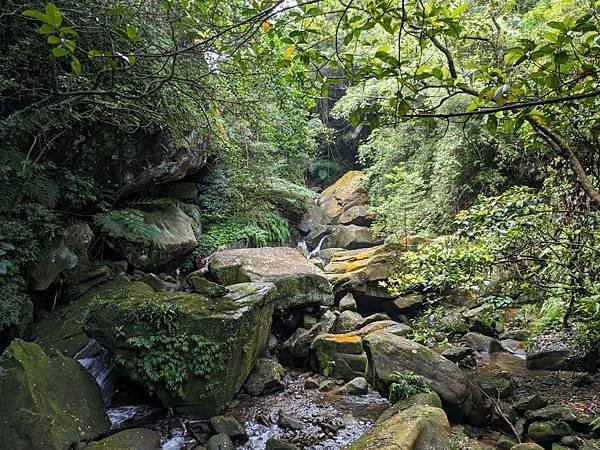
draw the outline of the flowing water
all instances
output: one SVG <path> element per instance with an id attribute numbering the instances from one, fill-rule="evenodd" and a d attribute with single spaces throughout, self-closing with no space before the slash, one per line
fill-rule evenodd
<path id="1" fill-rule="evenodd" d="M 303 251 L 305 255 L 308 259 L 312 258 L 315 255 L 320 251 L 323 243 L 327 235 L 324 235 L 319 241 L 317 245 L 314 249 L 310 250 L 306 242 L 307 241 L 302 240 L 298 242 L 298 247 L 300 247 Z"/>

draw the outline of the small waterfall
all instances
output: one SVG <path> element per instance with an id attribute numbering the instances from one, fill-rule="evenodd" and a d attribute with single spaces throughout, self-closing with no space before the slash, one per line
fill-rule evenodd
<path id="1" fill-rule="evenodd" d="M 308 246 L 305 240 L 302 240 L 298 242 L 298 247 L 300 247 L 303 251 L 306 257 L 309 259 L 311 258 L 321 250 L 322 245 L 324 241 L 327 236 L 323 236 L 319 241 L 317 245 L 313 250 L 309 250 Z"/>
<path id="2" fill-rule="evenodd" d="M 112 371 L 112 362 L 109 352 L 95 340 L 91 339 L 85 347 L 78 351 L 74 358 L 78 361 L 95 380 L 100 389 L 104 405 L 109 405 L 113 393 L 114 383 L 114 377 Z"/>

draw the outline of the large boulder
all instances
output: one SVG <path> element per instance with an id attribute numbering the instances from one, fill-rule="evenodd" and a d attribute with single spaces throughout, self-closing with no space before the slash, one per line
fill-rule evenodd
<path id="1" fill-rule="evenodd" d="M 139 210 L 138 212 L 143 218 L 148 236 L 142 240 L 139 236 L 129 233 L 122 233 L 117 239 L 110 231 L 112 220 L 108 215 L 98 215 L 95 220 L 109 235 L 108 243 L 116 250 L 134 267 L 141 270 L 151 270 L 158 269 L 172 262 L 179 262 L 197 246 L 196 235 L 196 229 L 199 225 L 195 219 L 190 216 L 175 204 L 167 201 L 146 211 Z M 196 208 L 188 205 L 190 211 Z"/>
<path id="2" fill-rule="evenodd" d="M 373 428 L 352 444 L 345 449 L 347 450 L 449 450 L 456 447 L 451 443 L 450 427 L 447 416 L 441 406 L 439 398 L 434 394 L 419 394 L 409 399 L 398 403 L 386 411 L 382 415 L 376 422 Z"/>
<path id="3" fill-rule="evenodd" d="M 110 424 L 103 407 L 99 389 L 83 367 L 74 360 L 58 353 L 54 356 L 48 356 L 38 344 L 14 340 L 0 359 L 0 432 L 5 448 L 17 450 L 46 449 L 66 449 L 79 442 L 91 440 L 109 431 Z"/>
<path id="4" fill-rule="evenodd" d="M 277 286 L 278 295 L 275 305 L 276 310 L 283 311 L 302 306 L 311 305 L 330 305 L 334 302 L 330 285 L 324 273 L 296 250 L 286 247 L 266 247 L 264 248 L 234 249 L 215 253 L 211 259 L 209 267 L 211 274 L 222 284 L 227 285 L 246 282 L 271 282 Z"/>
<path id="5" fill-rule="evenodd" d="M 155 393 L 165 406 L 173 407 L 182 412 L 192 412 L 206 418 L 219 414 L 239 390 L 253 368 L 257 359 L 267 346 L 277 288 L 271 283 L 245 283 L 229 286 L 229 294 L 220 298 L 212 298 L 194 293 L 176 292 L 156 292 L 143 282 L 131 282 L 121 279 L 105 285 L 95 291 L 96 299 L 90 304 L 85 325 L 86 332 L 111 351 L 122 373 Z"/>
<path id="6" fill-rule="evenodd" d="M 312 365 L 314 369 L 328 377 L 351 380 L 357 377 L 364 376 L 367 365 L 367 358 L 362 347 L 362 340 L 359 335 L 351 333 L 345 334 L 327 334 L 318 336 L 311 345 Z"/>
<path id="7" fill-rule="evenodd" d="M 258 359 L 252 372 L 245 383 L 245 388 L 248 393 L 255 396 L 270 394 L 284 389 L 286 385 L 284 380 L 285 370 L 276 360 L 265 358 Z"/>
<path id="8" fill-rule="evenodd" d="M 480 392 L 474 383 L 468 379 L 457 366 L 442 356 L 413 341 L 383 331 L 369 334 L 363 338 L 362 343 L 368 358 L 368 379 L 375 388 L 386 394 L 397 373 L 412 372 L 425 378 L 427 383 L 432 390 L 439 394 L 449 408 L 458 413 L 468 422 L 474 425 L 482 425 L 485 421 L 485 413 L 483 400 Z"/>
<path id="9" fill-rule="evenodd" d="M 343 213 L 355 206 L 365 205 L 367 202 L 367 192 L 364 185 L 365 177 L 364 173 L 360 171 L 349 171 L 321 193 L 317 201 L 318 206 L 323 210 L 329 223 L 336 223 Z"/>
<path id="10" fill-rule="evenodd" d="M 123 430 L 101 440 L 89 443 L 85 448 L 87 450 L 158 450 L 161 448 L 160 443 L 160 436 L 157 432 L 144 428 L 132 428 L 134 429 Z"/>
<path id="11" fill-rule="evenodd" d="M 526 353 L 526 368 L 531 369 L 556 370 L 588 370 L 593 371 L 598 365 L 598 351 L 585 349 L 578 343 L 572 332 L 550 332 L 536 336 L 532 341 L 532 344 Z"/>
<path id="12" fill-rule="evenodd" d="M 376 245 L 383 244 L 383 239 L 375 236 L 369 227 L 354 225 L 338 225 L 333 229 L 332 233 L 327 236 L 322 243 L 321 248 L 342 248 L 350 250 L 372 247 Z"/>

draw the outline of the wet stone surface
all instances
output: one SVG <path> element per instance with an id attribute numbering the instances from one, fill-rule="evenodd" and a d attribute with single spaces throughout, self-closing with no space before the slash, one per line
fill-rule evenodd
<path id="1" fill-rule="evenodd" d="M 287 388 L 282 392 L 261 397 L 253 397 L 246 395 L 239 395 L 237 401 L 226 413 L 236 417 L 244 427 L 250 439 L 239 448 L 247 450 L 265 448 L 267 439 L 274 437 L 290 442 L 306 450 L 329 450 L 338 449 L 355 440 L 372 427 L 373 423 L 390 404 L 375 392 L 370 392 L 364 396 L 345 396 L 336 394 L 338 389 L 328 392 L 305 389 L 302 374 L 291 372 L 286 375 Z"/>

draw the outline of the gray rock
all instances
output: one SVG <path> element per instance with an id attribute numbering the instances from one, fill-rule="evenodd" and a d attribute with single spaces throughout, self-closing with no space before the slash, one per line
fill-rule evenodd
<path id="1" fill-rule="evenodd" d="M 522 341 L 518 341 L 513 339 L 504 339 L 500 341 L 500 343 L 503 349 L 511 353 L 524 356 L 525 354 L 524 344 Z"/>
<path id="2" fill-rule="evenodd" d="M 501 340 L 511 339 L 519 341 L 524 341 L 528 339 L 530 334 L 529 331 L 522 329 L 512 329 L 504 332 L 499 336 Z"/>
<path id="3" fill-rule="evenodd" d="M 538 395 L 534 395 L 530 396 L 524 397 L 515 402 L 513 406 L 517 411 L 522 412 L 540 409 L 545 407 L 547 405 L 547 401 L 542 398 Z"/>
<path id="4" fill-rule="evenodd" d="M 562 421 L 567 423 L 586 426 L 590 424 L 591 418 L 584 416 L 578 412 L 569 409 L 560 405 L 554 404 L 532 411 L 527 414 L 527 417 L 533 420 L 548 420 L 553 419 Z"/>
<path id="5" fill-rule="evenodd" d="M 335 314 L 330 311 L 326 311 L 317 325 L 308 330 L 301 328 L 297 329 L 288 340 L 284 342 L 279 350 L 278 354 L 283 362 L 298 367 L 305 367 L 309 365 L 309 350 L 312 342 L 318 335 L 330 332 L 336 320 Z"/>
<path id="6" fill-rule="evenodd" d="M 339 391 L 340 394 L 345 395 L 364 395 L 368 393 L 368 384 L 367 380 L 363 377 L 356 377 L 344 385 Z"/>
<path id="7" fill-rule="evenodd" d="M 195 292 L 214 298 L 221 297 L 225 296 L 229 290 L 224 286 L 210 281 L 203 277 L 195 276 L 188 276 L 188 279 L 192 284 Z"/>
<path id="8" fill-rule="evenodd" d="M 312 377 L 308 377 L 305 381 L 304 384 L 304 388 L 307 389 L 315 389 L 319 388 L 319 384 L 317 380 L 316 379 Z"/>
<path id="9" fill-rule="evenodd" d="M 450 347 L 442 352 L 441 355 L 446 358 L 453 362 L 457 363 L 462 361 L 468 358 L 473 356 L 474 352 L 473 348 L 467 347 Z"/>
<path id="10" fill-rule="evenodd" d="M 210 424 L 215 433 L 219 434 L 223 434 L 229 436 L 233 440 L 245 440 L 247 436 L 243 428 L 240 424 L 234 417 L 219 415 L 220 416 L 215 416 L 210 419 Z"/>
<path id="11" fill-rule="evenodd" d="M 561 444 L 565 445 L 568 447 L 573 448 L 577 448 L 581 447 L 584 443 L 583 439 L 575 435 L 570 435 L 572 436 L 565 436 L 561 438 Z"/>
<path id="12" fill-rule="evenodd" d="M 496 443 L 496 447 L 501 450 L 509 450 L 517 444 L 514 440 L 506 436 L 502 435 L 501 435 L 498 439 Z"/>
<path id="13" fill-rule="evenodd" d="M 486 378 L 479 380 L 479 384 L 483 391 L 490 396 L 494 398 L 506 398 L 510 396 L 512 392 L 513 388 L 513 384 L 511 378 L 507 373 L 508 376 L 495 376 L 490 378 Z"/>
<path id="14" fill-rule="evenodd" d="M 280 410 L 278 416 L 278 420 L 277 422 L 280 427 L 284 429 L 295 430 L 300 430 L 304 428 L 303 422 L 291 416 L 284 413 Z"/>
<path id="15" fill-rule="evenodd" d="M 551 421 L 539 421 L 531 423 L 529 426 L 527 434 L 532 440 L 538 443 L 547 443 L 557 441 L 561 439 L 564 436 L 572 434 L 572 430 L 570 426 L 564 422 L 555 420 Z"/>
<path id="16" fill-rule="evenodd" d="M 167 282 L 162 279 L 154 273 L 145 273 L 140 277 L 140 281 L 141 281 L 149 285 L 153 289 L 157 292 L 173 292 L 178 290 L 179 286 L 176 284 Z"/>
<path id="17" fill-rule="evenodd" d="M 333 305 L 333 297 L 331 287 L 324 273 L 294 249 L 286 247 L 265 247 L 259 248 L 236 249 L 221 251 L 214 254 L 209 265 L 209 270 L 219 283 L 226 285 L 249 281 L 258 282 L 273 282 L 277 287 L 277 297 L 275 309 L 279 311 L 284 311 L 302 306 L 315 305 Z"/>
<path id="18" fill-rule="evenodd" d="M 300 448 L 292 444 L 276 438 L 269 438 L 266 443 L 265 450 L 300 450 Z"/>
<path id="19" fill-rule="evenodd" d="M 393 302 L 394 306 L 399 310 L 397 311 L 401 313 L 413 308 L 417 307 L 423 303 L 423 296 L 419 294 L 409 294 L 397 298 Z"/>
<path id="20" fill-rule="evenodd" d="M 36 290 L 45 290 L 54 282 L 61 273 L 67 270 L 75 268 L 78 262 L 78 256 L 66 244 L 65 239 L 61 237 L 50 244 L 49 248 L 46 249 L 40 261 L 33 267 L 32 276 L 37 283 L 35 287 Z"/>
<path id="21" fill-rule="evenodd" d="M 342 312 L 337 318 L 335 324 L 333 328 L 333 333 L 337 334 L 350 332 L 355 330 L 359 328 L 363 325 L 364 319 L 358 312 L 347 310 Z"/>
<path id="22" fill-rule="evenodd" d="M 206 450 L 235 450 L 235 447 L 230 437 L 224 434 L 218 434 L 211 437 L 208 441 L 206 445 Z"/>
<path id="23" fill-rule="evenodd" d="M 333 232 L 326 237 L 322 244 L 322 248 L 342 248 L 352 250 L 376 246 L 383 243 L 383 239 L 375 236 L 369 227 L 354 225 L 339 225 L 335 227 Z"/>
<path id="24" fill-rule="evenodd" d="M 157 432 L 144 428 L 134 428 L 121 431 L 114 434 L 101 440 L 89 443 L 85 448 L 87 450 L 157 450 L 161 449 L 160 442 L 160 436 Z"/>
<path id="25" fill-rule="evenodd" d="M 462 414 L 466 421 L 475 425 L 482 425 L 485 420 L 484 404 L 479 390 L 456 365 L 440 355 L 413 341 L 384 332 L 376 332 L 363 337 L 362 343 L 368 358 L 368 378 L 376 389 L 386 393 L 389 386 L 394 380 L 394 373 L 410 371 L 425 378 L 430 388 L 437 393 L 450 405 Z"/>
<path id="26" fill-rule="evenodd" d="M 265 358 L 259 358 L 256 363 L 252 372 L 246 381 L 245 388 L 248 393 L 256 396 L 270 394 L 284 389 L 286 385 L 283 379 L 285 372 L 283 367 L 276 360 Z"/>
<path id="27" fill-rule="evenodd" d="M 480 333 L 473 332 L 469 332 L 461 338 L 461 341 L 468 345 L 474 349 L 480 352 L 487 352 L 489 353 L 500 352 L 503 350 L 501 344 L 495 339 L 484 335 Z"/>
<path id="28" fill-rule="evenodd" d="M 342 312 L 347 311 L 351 311 L 356 312 L 357 310 L 357 306 L 356 301 L 353 296 L 352 293 L 348 293 L 343 297 L 342 298 L 339 303 L 339 311 Z"/>
<path id="29" fill-rule="evenodd" d="M 544 450 L 544 448 L 537 444 L 533 443 L 523 443 L 512 446 L 510 450 Z"/>

